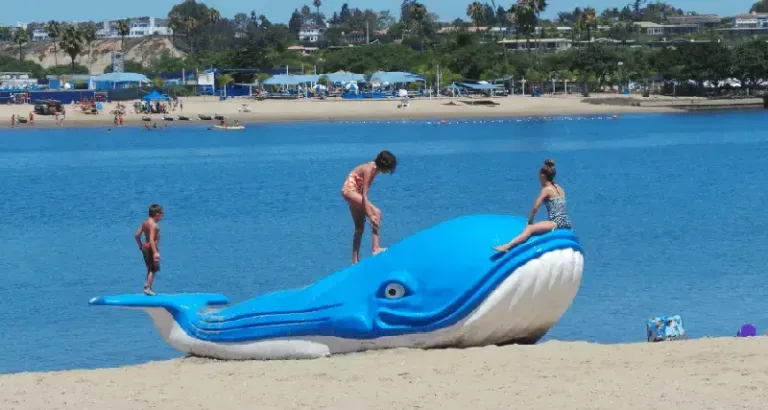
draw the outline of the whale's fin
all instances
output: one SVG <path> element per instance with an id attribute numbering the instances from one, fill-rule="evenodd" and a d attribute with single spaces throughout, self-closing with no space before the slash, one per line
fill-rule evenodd
<path id="1" fill-rule="evenodd" d="M 177 294 L 173 295 L 161 294 L 154 296 L 149 296 L 141 294 L 126 294 L 122 295 L 94 297 L 89 301 L 89 305 L 104 306 L 113 306 L 129 308 L 163 308 L 172 313 L 190 313 L 195 312 L 203 307 L 213 305 L 224 305 L 229 303 L 229 299 L 225 296 L 220 294 L 200 293 L 191 293 L 189 294 Z"/>

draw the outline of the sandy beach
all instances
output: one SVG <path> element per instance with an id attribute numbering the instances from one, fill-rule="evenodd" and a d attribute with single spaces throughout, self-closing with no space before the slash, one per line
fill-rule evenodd
<path id="1" fill-rule="evenodd" d="M 173 121 L 168 124 L 216 124 L 216 121 L 197 121 L 198 114 L 213 116 L 217 114 L 227 117 L 227 121 L 254 122 L 359 120 L 440 119 L 460 118 L 574 115 L 606 115 L 651 112 L 675 112 L 679 110 L 665 106 L 644 107 L 585 103 L 580 96 L 561 96 L 536 98 L 520 96 L 486 99 L 480 98 L 412 99 L 408 108 L 398 108 L 399 100 L 374 101 L 326 100 L 270 100 L 260 101 L 241 99 L 221 101 L 213 97 L 194 97 L 182 98 L 184 107 L 183 112 L 173 111 L 167 115 L 175 118 L 179 115 L 190 117 L 192 121 Z M 84 114 L 79 107 L 65 106 L 67 113 L 64 126 L 113 126 L 114 116 L 108 113 L 116 107 L 116 103 L 106 103 L 104 113 L 98 115 Z M 33 109 L 33 105 L 2 105 L 0 109 L 0 128 L 10 127 L 10 118 L 14 114 L 26 117 Z M 124 117 L 124 126 L 143 124 L 142 115 L 133 113 L 133 102 L 123 102 L 129 112 Z M 36 127 L 55 126 L 55 119 L 51 116 L 36 116 Z M 164 123 L 162 114 L 149 115 L 154 123 Z M 247 104 L 253 112 L 239 112 L 243 104 Z M 493 106 L 483 105 L 480 101 L 492 101 L 498 104 Z M 31 128 L 30 124 L 17 124 L 17 128 Z"/>
<path id="2" fill-rule="evenodd" d="M 198 358 L 187 358 L 112 369 L 2 375 L 0 379 L 0 408 L 20 410 L 45 409 L 111 410 L 146 409 L 433 409 L 667 409 L 724 409 L 763 408 L 768 397 L 768 375 L 765 351 L 768 347 L 768 337 L 751 338 L 709 338 L 675 342 L 611 345 L 551 341 L 537 345 L 435 350 L 428 351 L 403 349 L 353 354 L 313 360 L 224 362 Z"/>

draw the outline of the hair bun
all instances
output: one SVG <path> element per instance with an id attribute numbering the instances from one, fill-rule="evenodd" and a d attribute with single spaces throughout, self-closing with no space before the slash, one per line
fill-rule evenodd
<path id="1" fill-rule="evenodd" d="M 550 159 L 546 159 L 544 162 L 544 165 L 548 167 L 554 167 L 555 165 L 555 164 L 554 160 Z"/>

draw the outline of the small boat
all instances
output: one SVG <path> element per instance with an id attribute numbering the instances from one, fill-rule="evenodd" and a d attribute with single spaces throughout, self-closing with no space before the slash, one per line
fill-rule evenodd
<path id="1" fill-rule="evenodd" d="M 231 126 L 223 125 L 225 126 L 219 125 L 214 125 L 214 127 L 212 128 L 219 130 L 244 130 L 245 128 L 244 126 L 240 125 L 235 126 Z"/>
<path id="2" fill-rule="evenodd" d="M 168 121 L 174 121 L 174 118 L 169 116 L 165 116 L 164 115 L 163 120 Z"/>
<path id="3" fill-rule="evenodd" d="M 152 118 L 147 116 L 142 116 L 142 121 L 148 122 L 153 120 L 150 119 Z"/>
<path id="4" fill-rule="evenodd" d="M 185 116 L 178 115 L 178 120 L 183 121 L 189 121 L 190 119 L 189 117 Z"/>
<path id="5" fill-rule="evenodd" d="M 200 115 L 199 113 L 198 118 L 201 120 L 211 120 L 212 118 L 211 116 L 207 115 Z"/>
<path id="6" fill-rule="evenodd" d="M 215 120 L 224 120 L 225 118 L 225 117 L 221 115 L 215 114 L 214 117 Z"/>

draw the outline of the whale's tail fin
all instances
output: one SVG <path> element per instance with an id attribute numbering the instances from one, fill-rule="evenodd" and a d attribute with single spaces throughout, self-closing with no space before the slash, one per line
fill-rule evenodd
<path id="1" fill-rule="evenodd" d="M 229 303 L 229 299 L 225 296 L 220 294 L 200 293 L 192 293 L 188 294 L 179 294 L 171 295 L 159 294 L 154 296 L 150 296 L 141 294 L 129 294 L 110 296 L 101 296 L 92 298 L 89 302 L 89 305 L 98 306 L 114 306 L 128 308 L 160 308 L 165 309 L 171 313 L 193 313 L 205 306 L 220 305 L 224 305 Z"/>

